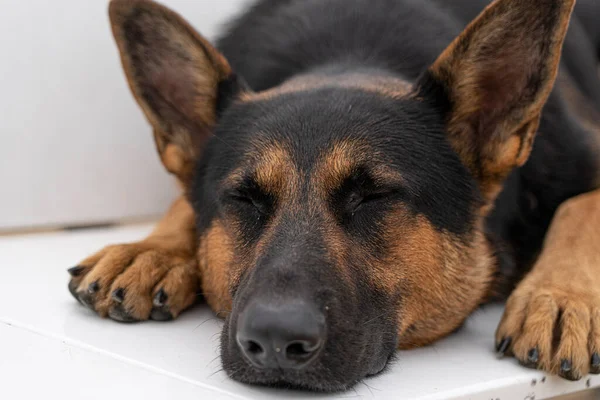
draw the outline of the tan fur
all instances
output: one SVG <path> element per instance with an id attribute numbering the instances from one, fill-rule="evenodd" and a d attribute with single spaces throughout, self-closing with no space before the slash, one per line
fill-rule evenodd
<path id="1" fill-rule="evenodd" d="M 450 234 L 438 231 L 423 217 L 411 215 L 400 208 L 388 220 L 387 242 L 392 244 L 394 250 L 389 257 L 379 264 L 373 265 L 372 283 L 389 292 L 400 291 L 402 300 L 398 307 L 399 335 L 399 348 L 406 349 L 426 345 L 432 343 L 456 329 L 480 303 L 481 299 L 485 297 L 492 279 L 492 258 L 486 241 L 481 232 L 477 232 L 470 244 L 461 243 Z"/>
<path id="2" fill-rule="evenodd" d="M 200 244 L 197 256 L 202 275 L 202 292 L 210 307 L 217 313 L 221 315 L 228 313 L 231 309 L 232 305 L 232 299 L 229 291 L 231 282 L 230 279 L 234 273 L 233 269 L 241 266 L 234 264 L 235 256 L 235 250 L 231 235 L 220 221 L 215 221 L 200 240 Z M 240 275 L 239 271 L 236 275 Z"/>
<path id="3" fill-rule="evenodd" d="M 94 310 L 105 318 L 116 305 L 110 295 L 118 288 L 124 289 L 125 294 L 123 306 L 135 320 L 147 320 L 150 316 L 153 298 L 160 289 L 164 289 L 168 296 L 167 307 L 174 317 L 194 303 L 199 285 L 199 276 L 195 256 L 196 241 L 194 223 L 194 213 L 186 199 L 181 198 L 176 201 L 151 234 L 141 242 L 135 243 L 109 246 L 79 264 L 85 268 L 83 273 L 73 278 L 73 285 L 80 291 L 86 291 L 92 283 L 97 282 L 100 288 L 95 295 Z"/>
<path id="4" fill-rule="evenodd" d="M 242 101 L 261 101 L 271 99 L 275 97 L 297 92 L 301 92 L 326 88 L 337 88 L 354 89 L 366 91 L 393 98 L 405 98 L 412 93 L 413 86 L 409 83 L 401 79 L 395 77 L 356 73 L 346 73 L 348 74 L 336 75 L 335 80 L 323 75 L 315 74 L 311 74 L 294 77 L 283 83 L 275 88 L 258 93 L 246 93 L 241 98 Z"/>
<path id="5" fill-rule="evenodd" d="M 359 165 L 364 162 L 365 154 L 372 154 L 367 146 L 362 143 L 355 141 L 342 141 L 344 142 L 335 143 L 332 148 L 325 152 L 319 161 L 315 169 L 315 176 L 317 187 L 322 188 L 324 198 L 342 185 L 344 180 L 353 175 Z"/>
<path id="6" fill-rule="evenodd" d="M 277 143 L 272 143 L 259 146 L 260 154 L 255 156 L 256 164 L 254 169 L 256 182 L 264 192 L 273 194 L 280 198 L 288 197 L 297 191 L 299 178 L 296 167 L 288 151 L 284 148 L 283 144 Z"/>
<path id="7" fill-rule="evenodd" d="M 260 140 L 256 140 L 253 144 L 253 150 L 248 152 L 245 159 L 237 169 L 226 178 L 223 186 L 234 188 L 238 186 L 246 176 L 251 176 L 263 192 L 282 197 L 288 195 L 296 190 L 299 179 L 296 168 L 289 152 L 286 148 L 284 143 L 280 143 L 264 142 Z"/>
<path id="8" fill-rule="evenodd" d="M 325 150 L 320 158 L 316 163 L 314 177 L 315 185 L 321 192 L 323 196 L 329 195 L 342 184 L 345 179 L 353 175 L 359 167 L 364 165 L 370 167 L 370 173 L 375 181 L 379 183 L 392 184 L 401 184 L 403 181 L 401 175 L 395 170 L 386 166 L 386 162 L 378 152 L 368 145 L 368 143 L 355 140 L 346 140 L 332 144 L 331 148 Z"/>
<path id="9" fill-rule="evenodd" d="M 453 109 L 447 125 L 451 142 L 464 163 L 479 180 L 483 192 L 491 202 L 499 192 L 503 181 L 512 168 L 523 165 L 529 156 L 542 109 L 551 91 L 557 74 L 562 47 L 575 1 L 538 0 L 534 1 L 505 0 L 494 2 L 485 9 L 442 54 L 430 69 L 431 73 L 447 86 Z M 534 84 L 528 74 L 535 75 Z M 533 68 L 533 74 L 524 67 Z"/>
<path id="10" fill-rule="evenodd" d="M 512 352 L 520 360 L 527 364 L 527 354 L 533 348 L 537 348 L 540 354 L 539 368 L 551 373 L 560 374 L 561 360 L 569 360 L 574 364 L 571 379 L 579 379 L 589 372 L 592 353 L 600 351 L 600 251 L 598 246 L 600 242 L 600 190 L 568 200 L 561 206 L 554 219 L 547 235 L 542 253 L 534 267 L 509 298 L 504 316 L 496 334 L 498 341 L 508 337 L 512 338 Z"/>
<path id="11" fill-rule="evenodd" d="M 179 145 L 172 144 L 162 145 L 168 141 L 164 137 L 165 135 L 160 132 L 161 131 L 154 131 L 155 139 L 159 152 L 159 156 L 167 171 L 177 176 L 189 176 L 191 173 L 191 167 L 185 159 L 188 157 Z M 157 144 L 161 142 L 161 146 Z M 164 147 L 164 150 L 159 150 Z"/>

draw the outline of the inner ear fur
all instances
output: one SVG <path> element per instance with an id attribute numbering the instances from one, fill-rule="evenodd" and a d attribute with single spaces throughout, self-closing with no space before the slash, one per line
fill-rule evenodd
<path id="1" fill-rule="evenodd" d="M 444 94 L 449 101 L 447 132 L 451 143 L 463 162 L 478 180 L 484 194 L 491 199 L 499 192 L 503 181 L 513 168 L 523 165 L 529 157 L 543 108 L 551 92 L 557 75 L 562 48 L 575 0 L 497 0 L 486 8 L 441 55 L 429 69 L 424 79 L 431 79 L 443 87 Z"/>
<path id="2" fill-rule="evenodd" d="M 179 15 L 163 6 L 148 0 L 112 0 L 109 7 L 109 14 L 113 33 L 120 52 L 121 60 L 131 91 L 153 128 L 157 150 L 166 169 L 177 176 L 185 183 L 189 180 L 195 162 L 214 127 L 220 107 L 226 100 L 223 96 L 234 97 L 241 88 L 226 59 L 205 39 L 200 35 Z"/>

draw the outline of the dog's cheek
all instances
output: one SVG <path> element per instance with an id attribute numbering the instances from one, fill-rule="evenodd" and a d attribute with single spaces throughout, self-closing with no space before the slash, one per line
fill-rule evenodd
<path id="1" fill-rule="evenodd" d="M 394 222 L 388 232 L 391 251 L 386 262 L 387 267 L 378 269 L 375 278 L 382 289 L 391 294 L 396 293 L 399 300 L 397 304 L 399 348 L 413 348 L 429 344 L 456 330 L 473 310 L 483 301 L 489 289 L 493 273 L 493 263 L 484 236 L 474 232 L 472 239 L 458 238 L 447 232 L 438 230 L 423 216 L 410 216 L 404 215 L 402 223 Z"/>
<path id="2" fill-rule="evenodd" d="M 234 261 L 235 255 L 233 241 L 227 232 L 221 221 L 215 220 L 200 239 L 200 243 L 198 251 L 198 258 L 202 279 L 202 288 L 203 294 L 207 302 L 216 314 L 230 312 L 232 306 L 232 300 L 229 289 L 229 280 L 233 273 Z"/>
<path id="3" fill-rule="evenodd" d="M 457 330 L 472 312 L 487 299 L 493 279 L 494 265 L 492 254 L 486 241 L 482 234 L 476 234 L 474 240 L 467 244 L 457 242 L 456 238 L 443 237 L 443 256 L 429 282 L 421 274 L 420 295 L 414 297 L 412 306 L 413 312 L 413 332 L 405 337 L 404 341 L 408 347 L 423 346 L 431 343 Z"/>

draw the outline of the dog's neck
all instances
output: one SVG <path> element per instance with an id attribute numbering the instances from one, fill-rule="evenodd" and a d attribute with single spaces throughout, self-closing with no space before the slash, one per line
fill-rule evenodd
<path id="1" fill-rule="evenodd" d="M 339 88 L 354 89 L 373 92 L 395 98 L 401 98 L 411 94 L 413 87 L 412 83 L 403 77 L 384 69 L 361 66 L 350 64 L 332 64 L 321 66 L 293 76 L 276 87 L 257 94 L 261 96 L 268 96 L 308 90 L 313 90 L 323 88 Z"/>

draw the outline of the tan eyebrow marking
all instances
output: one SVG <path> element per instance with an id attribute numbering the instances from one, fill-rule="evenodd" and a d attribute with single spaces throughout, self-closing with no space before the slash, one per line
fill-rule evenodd
<path id="1" fill-rule="evenodd" d="M 400 173 L 389 167 L 383 161 L 379 153 L 367 145 L 357 140 L 346 140 L 336 143 L 322 155 L 314 169 L 313 178 L 315 184 L 324 195 L 339 187 L 343 182 L 346 179 L 354 173 L 358 167 L 365 165 L 369 165 L 369 171 L 372 178 L 380 183 L 395 184 L 402 184 L 404 181 Z"/>
<path id="2" fill-rule="evenodd" d="M 274 142 L 269 143 L 256 143 L 254 151 L 250 152 L 247 160 L 227 177 L 224 183 L 225 187 L 234 187 L 240 184 L 246 176 L 250 175 L 254 178 L 258 186 L 266 192 L 274 195 L 279 198 L 290 195 L 296 190 L 299 180 L 297 169 L 293 161 L 289 151 L 282 143 Z"/>

